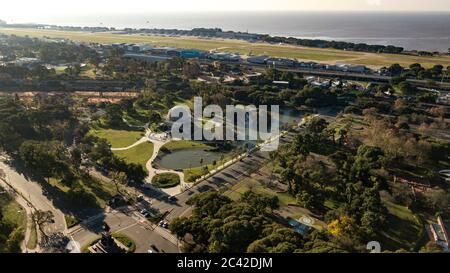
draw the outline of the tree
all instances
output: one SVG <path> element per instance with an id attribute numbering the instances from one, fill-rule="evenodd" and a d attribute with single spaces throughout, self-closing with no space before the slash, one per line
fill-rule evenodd
<path id="1" fill-rule="evenodd" d="M 423 193 L 423 195 L 425 199 L 425 204 L 431 209 L 438 213 L 444 213 L 449 210 L 450 202 L 450 198 L 449 194 L 445 191 L 441 189 L 437 188 L 433 188 Z"/>
<path id="2" fill-rule="evenodd" d="M 307 125 L 307 126 L 306 130 L 311 133 L 314 134 L 319 134 L 323 132 L 328 125 L 328 122 L 321 118 L 313 118 Z"/>
<path id="3" fill-rule="evenodd" d="M 417 88 L 408 82 L 404 81 L 400 83 L 399 84 L 398 86 L 400 91 L 403 95 L 415 95 L 417 92 Z"/>
<path id="4" fill-rule="evenodd" d="M 120 186 L 127 185 L 129 180 L 127 175 L 125 172 L 115 171 L 116 172 L 112 172 L 110 176 L 112 177 L 112 181 L 114 184 L 118 193 L 121 194 Z"/>
<path id="5" fill-rule="evenodd" d="M 422 253 L 441 253 L 443 252 L 443 248 L 435 243 L 436 242 L 429 241 L 425 246 L 421 248 L 419 252 Z"/>
<path id="6" fill-rule="evenodd" d="M 199 66 L 197 62 L 188 62 L 183 65 L 183 75 L 188 79 L 193 79 L 199 76 L 201 72 L 200 66 Z"/>
<path id="7" fill-rule="evenodd" d="M 37 171 L 45 178 L 50 178 L 55 172 L 58 164 L 57 159 L 54 153 L 54 148 L 49 143 L 34 141 L 25 141 L 21 146 L 19 150 L 19 155 L 21 159 L 24 163 L 26 167 L 30 168 Z"/>
<path id="8" fill-rule="evenodd" d="M 336 237 L 347 235 L 351 236 L 355 234 L 357 230 L 356 223 L 356 222 L 353 218 L 349 216 L 344 215 L 330 222 L 328 226 L 328 231 L 334 236 L 338 236 Z"/>
<path id="9" fill-rule="evenodd" d="M 54 215 L 52 211 L 44 211 L 38 210 L 32 214 L 32 218 L 33 220 L 37 225 L 41 233 L 45 236 L 47 236 L 45 232 L 44 231 L 44 226 L 48 224 L 50 224 L 54 222 Z"/>
<path id="10" fill-rule="evenodd" d="M 398 64 L 395 64 L 391 65 L 391 66 L 387 68 L 387 70 L 390 74 L 392 76 L 397 76 L 401 74 L 404 70 L 404 68 Z"/>
<path id="11" fill-rule="evenodd" d="M 314 202 L 314 197 L 306 191 L 302 190 L 296 196 L 297 203 L 301 206 L 306 208 L 310 208 L 313 206 Z"/>

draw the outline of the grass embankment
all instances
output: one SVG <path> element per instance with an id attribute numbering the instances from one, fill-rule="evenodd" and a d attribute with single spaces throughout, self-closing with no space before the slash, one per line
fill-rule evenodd
<path id="1" fill-rule="evenodd" d="M 69 229 L 79 224 L 80 222 L 80 220 L 73 216 L 67 215 L 65 215 L 65 219 L 68 230 Z"/>
<path id="2" fill-rule="evenodd" d="M 30 236 L 27 242 L 26 247 L 31 250 L 35 249 L 37 246 L 38 237 L 36 223 L 34 222 L 31 223 Z"/>
<path id="3" fill-rule="evenodd" d="M 95 239 L 88 244 L 82 247 L 81 249 L 81 253 L 92 253 L 89 250 L 90 247 L 94 245 L 101 240 L 101 237 L 99 237 Z"/>
<path id="4" fill-rule="evenodd" d="M 408 251 L 412 251 L 416 245 L 415 243 L 420 239 L 423 228 L 422 225 L 412 211 L 406 207 L 392 202 L 389 195 L 385 192 L 382 192 L 381 195 L 383 203 L 387 208 L 389 213 L 388 218 L 387 229 L 379 232 L 383 239 L 382 242 L 382 248 L 386 250 L 394 250 L 403 249 Z"/>
<path id="5" fill-rule="evenodd" d="M 277 196 L 279 200 L 280 207 L 287 206 L 291 204 L 296 204 L 296 199 L 292 196 L 287 193 L 278 192 L 265 186 L 262 182 L 255 178 L 251 177 L 252 178 L 246 178 L 241 181 L 225 192 L 225 196 L 226 195 L 235 201 L 240 199 L 241 195 L 248 191 L 250 191 L 261 194 L 266 195 L 273 196 Z M 269 163 L 261 168 L 258 167 L 260 175 L 266 177 L 271 177 L 272 173 L 272 165 L 273 164 Z"/>
<path id="6" fill-rule="evenodd" d="M 58 179 L 50 178 L 49 183 L 50 188 L 47 189 L 52 192 L 52 196 L 58 196 L 58 198 L 62 198 L 64 200 L 69 204 L 73 204 L 73 209 L 79 209 L 79 206 L 90 207 L 95 207 L 102 208 L 106 207 L 107 201 L 117 194 L 117 190 L 114 184 L 109 182 L 98 179 L 91 177 L 84 177 L 83 180 L 76 181 L 76 187 L 78 188 L 78 192 L 83 194 L 82 195 L 83 200 L 79 200 L 79 198 L 70 195 L 71 188 L 63 183 Z"/>
<path id="7" fill-rule="evenodd" d="M 157 174 L 157 175 L 153 177 L 152 182 L 153 185 L 158 188 L 164 188 L 162 189 L 170 188 L 174 187 L 180 184 L 180 178 L 178 174 L 172 173 L 164 173 L 162 174 Z"/>
<path id="8" fill-rule="evenodd" d="M 146 142 L 127 150 L 119 151 L 114 151 L 114 154 L 119 157 L 125 160 L 128 164 L 132 163 L 140 165 L 144 168 L 145 171 L 147 171 L 146 166 L 146 164 L 150 159 L 153 153 L 154 145 L 150 142 Z"/>
<path id="9" fill-rule="evenodd" d="M 89 133 L 100 138 L 104 138 L 111 144 L 112 148 L 124 148 L 129 146 L 141 139 L 144 134 L 142 131 L 125 130 L 107 129 L 92 129 Z"/>
<path id="10" fill-rule="evenodd" d="M 261 43 L 251 43 L 246 41 L 226 39 L 208 39 L 192 37 L 165 37 L 145 35 L 128 35 L 109 33 L 92 33 L 86 32 L 28 29 L 0 28 L 0 33 L 42 38 L 46 37 L 57 38 L 64 38 L 76 41 L 104 43 L 114 43 L 118 42 L 131 43 L 147 43 L 160 46 L 168 46 L 182 48 L 190 48 L 204 50 L 216 50 L 224 52 L 240 53 L 243 54 L 267 55 L 275 57 L 285 57 L 311 61 L 333 63 L 343 62 L 351 64 L 361 64 L 376 67 L 388 66 L 394 63 L 398 63 L 404 66 L 408 66 L 414 63 L 420 63 L 426 67 L 430 67 L 436 64 L 441 64 L 445 67 L 450 65 L 450 56 L 443 55 L 430 57 L 424 56 L 416 56 L 400 54 L 384 54 L 357 52 L 332 49 L 327 49 L 303 47 L 288 45 Z"/>
<path id="11" fill-rule="evenodd" d="M 27 215 L 25 209 L 18 203 L 11 198 L 1 186 L 0 188 L 0 210 L 1 220 L 5 227 L 8 227 L 8 231 L 0 230 L 0 235 L 5 236 L 5 239 L 9 237 L 11 233 L 18 229 L 20 230 L 23 237 L 24 237 L 27 223 Z M 0 251 L 2 250 L 3 246 L 0 246 Z M 17 250 L 19 251 L 19 245 Z"/>
<path id="12" fill-rule="evenodd" d="M 118 241 L 128 248 L 127 254 L 128 253 L 134 253 L 136 249 L 136 245 L 134 241 L 128 237 L 122 234 L 118 233 L 113 233 L 111 236 Z M 99 237 L 95 239 L 81 249 L 81 253 L 90 253 L 89 248 L 99 242 L 101 238 Z"/>
<path id="13" fill-rule="evenodd" d="M 162 149 L 163 151 L 166 150 L 170 152 L 183 149 L 194 149 L 192 148 L 198 149 L 202 149 L 209 150 L 213 149 L 213 147 L 201 142 L 184 140 L 180 141 L 172 141 L 164 145 Z"/>
<path id="14" fill-rule="evenodd" d="M 113 232 L 112 237 L 121 243 L 126 247 L 128 248 L 127 253 L 134 253 L 136 250 L 136 243 L 130 238 L 122 234 L 118 233 L 114 233 Z"/>

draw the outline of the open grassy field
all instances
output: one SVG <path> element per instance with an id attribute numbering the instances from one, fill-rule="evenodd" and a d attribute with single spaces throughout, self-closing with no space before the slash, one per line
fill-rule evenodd
<path id="1" fill-rule="evenodd" d="M 64 38 L 78 41 L 104 43 L 114 43 L 118 42 L 133 43 L 147 43 L 155 45 L 197 49 L 204 50 L 214 50 L 233 53 L 261 55 L 264 54 L 275 57 L 282 57 L 295 58 L 306 61 L 311 61 L 331 63 L 337 63 L 362 64 L 375 68 L 389 65 L 394 63 L 398 63 L 404 66 L 408 66 L 413 63 L 420 63 L 424 66 L 429 67 L 439 63 L 445 66 L 450 66 L 450 56 L 445 56 L 423 57 L 398 54 L 380 54 L 348 51 L 332 49 L 325 49 L 262 43 L 252 43 L 240 40 L 224 39 L 210 39 L 191 37 L 167 37 L 143 35 L 129 35 L 110 33 L 95 33 L 68 31 L 26 29 L 0 28 L 0 33 L 11 34 L 22 36 L 39 37 Z"/>
<path id="2" fill-rule="evenodd" d="M 149 160 L 151 157 L 153 153 L 154 145 L 150 142 L 146 142 L 127 150 L 121 151 L 114 151 L 114 154 L 119 157 L 124 159 L 127 163 L 133 163 L 141 165 L 144 169 L 144 170 L 148 170 L 146 168 L 146 164 Z"/>
<path id="3" fill-rule="evenodd" d="M 110 199 L 117 194 L 116 186 L 112 183 L 91 177 L 83 180 L 77 180 L 78 185 L 86 195 L 84 202 L 85 207 L 91 207 L 104 208 Z M 69 196 L 69 192 L 71 188 L 63 183 L 58 179 L 54 178 L 49 178 L 49 187 L 47 190 L 62 200 L 66 200 L 69 205 L 74 202 Z M 78 209 L 79 204 L 71 208 L 74 209 Z"/>
<path id="4" fill-rule="evenodd" d="M 14 226 L 22 228 L 24 231 L 26 228 L 26 221 L 27 223 L 26 211 L 16 202 L 9 196 L 4 193 L 0 194 L 0 213 L 2 214 L 4 223 L 10 224 Z M 4 192 L 4 189 L 0 187 L 0 192 Z"/>
<path id="5" fill-rule="evenodd" d="M 179 150 L 184 149 L 190 149 L 194 148 L 203 149 L 211 149 L 212 147 L 204 143 L 195 141 L 181 140 L 183 141 L 172 141 L 164 145 L 163 147 L 171 151 Z"/>
<path id="6" fill-rule="evenodd" d="M 124 130 L 106 129 L 92 129 L 89 133 L 98 137 L 106 139 L 110 143 L 113 148 L 124 148 L 129 146 L 141 139 L 143 132 L 139 131 L 128 131 Z"/>
<path id="7" fill-rule="evenodd" d="M 279 200 L 280 207 L 288 206 L 290 204 L 296 204 L 296 199 L 288 194 L 286 193 L 277 193 L 267 188 L 258 181 L 252 178 L 248 178 L 243 180 L 234 186 L 224 194 L 228 196 L 228 197 L 236 201 L 241 197 L 241 195 L 248 191 L 251 191 L 260 194 L 265 195 L 272 196 L 276 195 Z"/>
<path id="8" fill-rule="evenodd" d="M 386 192 L 381 192 L 382 201 L 388 210 L 389 214 L 387 219 L 389 228 L 380 232 L 383 238 L 381 242 L 383 249 L 391 250 L 404 249 L 410 252 L 414 247 L 417 241 L 420 240 L 420 234 L 422 227 L 415 216 L 407 207 L 393 203 Z"/>
<path id="9" fill-rule="evenodd" d="M 0 230 L 0 236 L 2 236 L 0 243 L 6 242 L 9 236 L 9 238 L 16 228 L 19 228 L 21 235 L 24 235 L 25 231 L 27 227 L 27 215 L 25 209 L 18 203 L 0 186 L 0 219 L 2 224 L 5 229 Z M 0 252 L 6 249 L 3 245 L 0 245 Z M 19 246 L 17 246 L 18 253 L 20 250 Z"/>

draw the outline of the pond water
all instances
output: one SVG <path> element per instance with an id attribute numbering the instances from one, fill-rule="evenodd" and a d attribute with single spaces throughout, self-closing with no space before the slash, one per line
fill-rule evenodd
<path id="1" fill-rule="evenodd" d="M 158 163 L 162 168 L 166 169 L 179 170 L 189 168 L 193 168 L 203 166 L 211 163 L 214 161 L 219 161 L 224 153 L 207 151 L 200 149 L 190 148 L 175 151 L 169 154 L 166 154 L 162 156 Z M 280 108 L 280 113 L 279 117 L 280 123 L 280 129 L 287 125 L 291 125 L 300 121 L 304 114 L 300 111 L 286 107 L 282 107 L 284 108 Z M 236 147 L 242 147 L 249 148 L 253 147 L 256 143 L 256 141 L 236 141 L 235 144 Z M 202 158 L 203 162 L 201 163 Z"/>
<path id="2" fill-rule="evenodd" d="M 224 153 L 206 151 L 201 149 L 190 148 L 192 149 L 184 149 L 175 151 L 169 154 L 163 155 L 159 162 L 158 162 L 161 167 L 165 169 L 172 169 L 174 170 L 198 167 L 212 163 L 214 161 L 219 161 Z M 201 162 L 203 158 L 203 164 Z"/>

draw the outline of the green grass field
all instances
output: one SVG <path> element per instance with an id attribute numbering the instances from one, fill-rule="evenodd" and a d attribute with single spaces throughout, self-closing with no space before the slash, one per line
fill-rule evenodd
<path id="1" fill-rule="evenodd" d="M 149 160 L 151 157 L 153 153 L 154 145 L 150 142 L 146 142 L 127 150 L 121 151 L 114 151 L 114 154 L 119 157 L 123 159 L 128 163 L 133 163 L 141 165 L 144 169 L 144 170 L 148 170 L 146 168 L 146 164 Z"/>
<path id="2" fill-rule="evenodd" d="M 153 177 L 152 182 L 153 185 L 158 188 L 163 188 L 163 189 L 167 188 L 171 188 L 176 186 L 180 184 L 180 178 L 178 174 L 172 173 L 162 173 L 164 174 L 159 174 Z"/>
<path id="3" fill-rule="evenodd" d="M 141 139 L 144 133 L 140 131 L 128 131 L 124 130 L 106 129 L 92 129 L 89 133 L 98 137 L 106 139 L 112 146 L 114 148 L 124 148 L 129 146 Z"/>
<path id="4" fill-rule="evenodd" d="M 234 186 L 229 190 L 225 194 L 225 195 L 236 201 L 240 199 L 241 195 L 248 191 L 251 191 L 259 194 L 273 196 L 277 196 L 279 200 L 280 207 L 288 206 L 290 204 L 296 204 L 296 199 L 290 195 L 286 193 L 277 193 L 265 187 L 259 182 L 253 179 L 249 178 L 243 180 Z"/>
<path id="5" fill-rule="evenodd" d="M 12 197 L 8 195 L 2 187 L 0 187 L 0 213 L 2 216 L 1 222 L 6 226 L 10 226 L 12 230 L 18 228 L 21 230 L 22 235 L 24 235 L 27 225 L 27 217 L 25 209 L 18 203 L 14 201 Z M 0 235 L 6 237 L 6 239 L 10 235 L 8 231 L 4 230 L 0 230 Z M 0 246 L 0 250 L 2 250 L 4 246 Z"/>
<path id="6" fill-rule="evenodd" d="M 324 49 L 262 43 L 250 43 L 245 41 L 228 39 L 209 39 L 190 37 L 166 37 L 143 35 L 128 35 L 109 33 L 95 33 L 67 31 L 27 29 L 0 28 L 0 33 L 42 38 L 46 37 L 55 38 L 64 38 L 76 41 L 103 43 L 114 43 L 118 42 L 131 43 L 147 43 L 155 45 L 197 49 L 204 50 L 215 50 L 234 53 L 259 55 L 264 54 L 275 57 L 281 57 L 296 58 L 301 60 L 310 61 L 333 63 L 343 62 L 351 64 L 361 64 L 376 68 L 384 66 L 388 66 L 394 63 L 398 63 L 404 66 L 408 66 L 413 63 L 421 63 L 424 67 L 429 67 L 437 64 L 441 64 L 445 67 L 450 65 L 450 56 L 439 56 L 427 57 L 413 56 L 398 54 L 383 54 L 356 52 L 332 49 Z"/>
<path id="7" fill-rule="evenodd" d="M 2 213 L 4 222 L 15 226 L 20 227 L 24 230 L 26 229 L 26 221 L 27 223 L 26 211 L 16 202 L 10 197 L 5 195 L 6 194 L 0 194 L 0 212 Z M 0 187 L 0 192 L 4 192 L 4 189 Z"/>
<path id="8" fill-rule="evenodd" d="M 91 199 L 87 199 L 85 203 L 88 207 L 94 206 L 104 208 L 106 205 L 107 201 L 117 194 L 117 191 L 115 185 L 109 182 L 90 177 L 85 180 L 78 180 L 79 185 L 85 193 L 89 195 Z M 67 195 L 71 188 L 66 185 L 64 185 L 59 179 L 51 178 L 49 180 L 49 184 L 52 188 L 53 194 L 54 194 L 63 199 L 67 198 Z M 74 209 L 78 209 L 75 206 Z"/>
<path id="9" fill-rule="evenodd" d="M 389 200 L 386 193 L 383 191 L 381 195 L 383 203 L 387 208 L 389 212 L 388 217 L 387 229 L 380 232 L 383 238 L 381 242 L 383 249 L 391 250 L 404 249 L 410 252 L 420 238 L 421 226 L 412 212 L 407 207 L 396 204 Z"/>
<path id="10" fill-rule="evenodd" d="M 181 140 L 183 141 L 172 141 L 164 145 L 163 147 L 171 151 L 179 150 L 184 149 L 198 148 L 199 149 L 211 149 L 212 147 L 204 143 L 195 141 Z"/>

